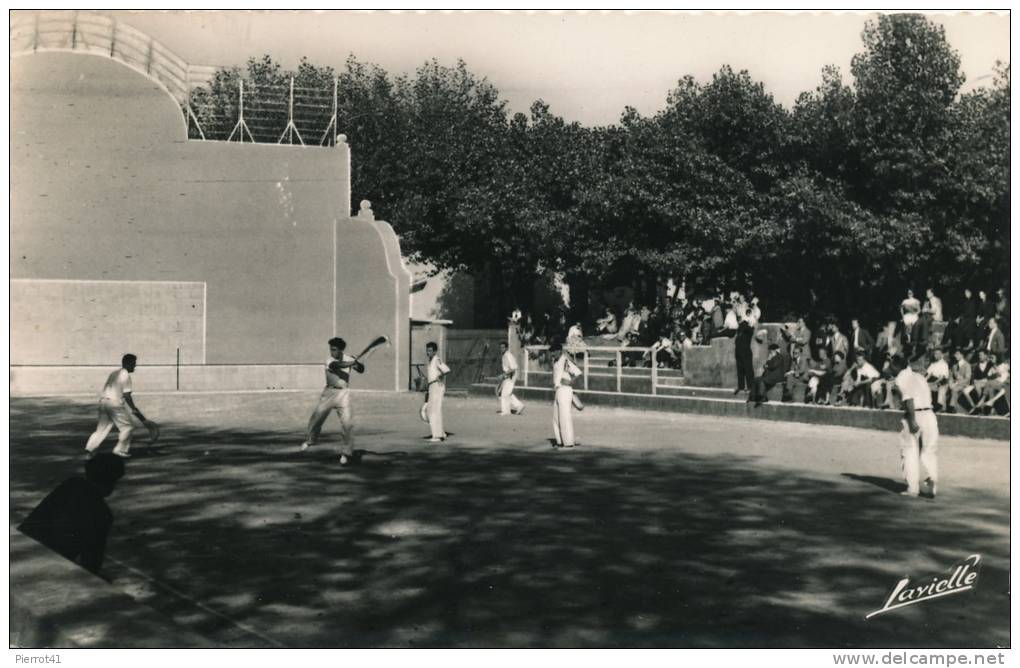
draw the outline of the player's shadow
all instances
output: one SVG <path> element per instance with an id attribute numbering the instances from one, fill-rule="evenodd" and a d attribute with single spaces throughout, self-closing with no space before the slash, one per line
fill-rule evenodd
<path id="1" fill-rule="evenodd" d="M 364 459 L 400 464 L 356 467 L 341 474 L 333 460 L 297 455 L 292 433 L 266 429 L 218 429 L 182 423 L 162 432 L 169 454 L 134 465 L 109 502 L 118 517 L 107 554 L 165 585 L 144 602 L 172 620 L 230 646 L 261 646 L 265 641 L 243 630 L 253 628 L 295 647 L 969 647 L 1009 645 L 1009 495 L 982 488 L 945 490 L 953 502 L 913 503 L 891 493 L 894 481 L 857 475 L 811 475 L 806 464 L 785 468 L 727 451 L 717 455 L 636 448 L 584 447 L 558 457 L 543 443 L 474 447 L 455 442 L 438 448 L 420 443 L 409 421 L 372 441 Z M 92 406 L 73 411 L 61 400 L 17 400 L 10 402 L 11 520 L 15 524 L 53 487 L 79 466 L 83 438 L 95 424 Z M 975 590 L 866 619 L 904 574 L 920 581 L 974 552 L 982 555 L 983 567 Z M 53 613 L 50 625 L 90 616 L 102 624 L 104 610 L 85 601 Z M 277 457 L 284 442 L 296 456 Z"/>
<path id="2" fill-rule="evenodd" d="M 848 479 L 873 485 L 889 492 L 898 494 L 908 488 L 904 482 L 882 477 L 861 475 L 850 473 L 842 473 L 841 475 Z"/>

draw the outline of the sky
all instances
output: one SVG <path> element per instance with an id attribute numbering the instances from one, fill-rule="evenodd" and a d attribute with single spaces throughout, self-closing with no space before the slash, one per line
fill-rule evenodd
<path id="1" fill-rule="evenodd" d="M 870 14 L 840 13 L 756 13 L 718 12 L 696 13 L 577 11 L 560 12 L 322 11 L 235 11 L 191 12 L 177 10 L 168 12 L 107 12 L 156 38 L 189 63 L 200 65 L 241 65 L 248 57 L 268 54 L 289 69 L 305 55 L 315 64 L 341 68 L 348 55 L 379 65 L 392 74 L 410 73 L 431 57 L 448 66 L 463 58 L 471 71 L 494 84 L 513 112 L 526 112 L 535 99 L 545 99 L 554 113 L 589 126 L 615 123 L 626 105 L 650 116 L 665 106 L 667 93 L 688 73 L 704 83 L 724 64 L 749 71 L 783 106 L 791 107 L 800 93 L 817 87 L 824 65 L 838 65 L 849 84 L 851 58 L 862 49 L 860 33 Z M 968 88 L 989 84 L 995 60 L 1009 61 L 1009 18 L 1006 13 L 930 13 L 931 19 L 945 26 L 948 42 L 959 52 Z"/>

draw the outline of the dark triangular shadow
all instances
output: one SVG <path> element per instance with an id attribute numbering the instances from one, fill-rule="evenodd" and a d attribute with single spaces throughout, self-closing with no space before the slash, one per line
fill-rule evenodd
<path id="1" fill-rule="evenodd" d="M 849 479 L 874 485 L 892 493 L 900 493 L 906 489 L 906 485 L 901 481 L 897 481 L 886 478 L 873 476 L 865 476 L 849 473 L 842 473 L 841 475 Z"/>

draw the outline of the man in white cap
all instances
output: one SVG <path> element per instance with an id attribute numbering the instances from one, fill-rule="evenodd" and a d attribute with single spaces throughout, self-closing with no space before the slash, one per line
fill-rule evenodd
<path id="1" fill-rule="evenodd" d="M 500 399 L 500 409 L 499 414 L 503 416 L 511 414 L 520 415 L 524 409 L 524 404 L 513 394 L 518 366 L 517 360 L 510 351 L 507 342 L 500 342 L 502 374 L 502 378 L 498 390 L 498 395 Z"/>

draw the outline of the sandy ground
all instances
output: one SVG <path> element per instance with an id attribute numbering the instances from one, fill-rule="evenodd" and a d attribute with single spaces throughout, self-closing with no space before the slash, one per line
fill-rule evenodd
<path id="1" fill-rule="evenodd" d="M 125 478 L 109 501 L 116 518 L 104 569 L 128 594 L 218 642 L 235 647 L 556 647 L 1008 647 L 1009 445 L 1003 442 L 944 437 L 940 443 L 941 483 L 937 500 L 903 498 L 896 434 L 846 428 L 592 408 L 574 417 L 582 447 L 567 451 L 551 449 L 551 406 L 532 403 L 521 417 L 497 417 L 495 400 L 447 398 L 447 428 L 454 436 L 444 445 L 426 443 L 427 428 L 416 416 L 421 396 L 356 392 L 357 448 L 362 451 L 361 465 L 342 470 L 328 442 L 339 431 L 335 417 L 327 421 L 324 443 L 303 454 L 296 450 L 317 392 L 138 396 L 140 408 L 162 424 L 163 440 L 153 450 L 137 444 Z M 11 524 L 16 524 L 53 486 L 81 469 L 80 451 L 95 421 L 93 401 L 77 397 L 11 400 Z M 864 619 L 881 607 L 900 577 L 923 584 L 973 553 L 982 556 L 977 589 Z"/>

